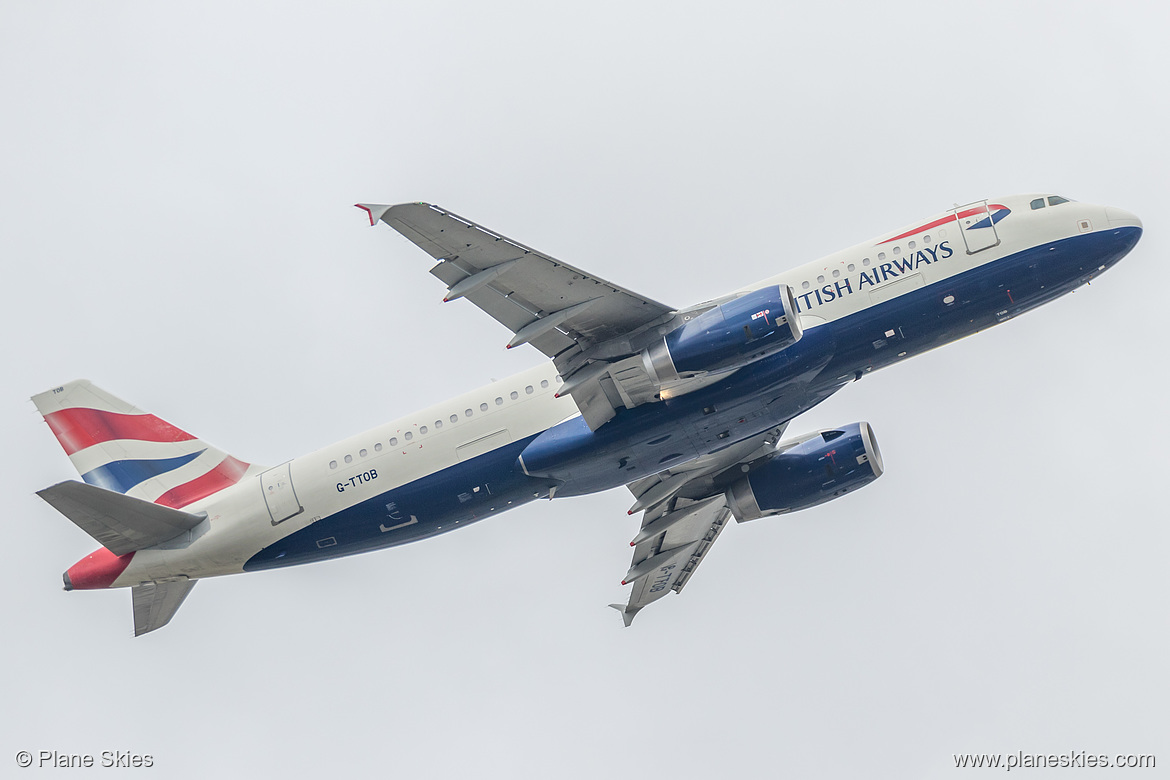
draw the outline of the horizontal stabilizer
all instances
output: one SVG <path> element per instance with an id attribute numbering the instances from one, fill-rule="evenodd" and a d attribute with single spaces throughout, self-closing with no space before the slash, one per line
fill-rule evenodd
<path id="1" fill-rule="evenodd" d="M 197 582 L 184 577 L 179 579 L 141 584 L 132 588 L 133 610 L 136 637 L 165 626 L 172 618 Z"/>
<path id="2" fill-rule="evenodd" d="M 113 553 L 118 556 L 163 543 L 193 529 L 207 518 L 205 514 L 193 514 L 152 503 L 84 483 L 68 481 L 38 491 L 38 495 Z"/>

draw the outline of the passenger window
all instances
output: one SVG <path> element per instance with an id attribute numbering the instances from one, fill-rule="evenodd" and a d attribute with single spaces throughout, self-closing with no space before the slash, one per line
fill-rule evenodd
<path id="1" fill-rule="evenodd" d="M 1065 198 L 1058 196 L 1049 196 L 1048 199 L 1048 205 L 1053 206 L 1069 202 L 1069 200 Z"/>
<path id="2" fill-rule="evenodd" d="M 495 403 L 498 407 L 499 406 L 503 404 L 503 399 L 502 397 L 498 397 L 495 399 Z"/>
<path id="3" fill-rule="evenodd" d="M 850 273 L 851 272 L 855 271 L 855 264 L 852 263 L 848 264 L 847 269 Z"/>
<path id="4" fill-rule="evenodd" d="M 408 431 L 404 433 L 404 439 L 407 441 L 411 441 L 413 437 L 413 436 L 412 432 Z"/>
<path id="5" fill-rule="evenodd" d="M 913 251 L 916 247 L 916 243 L 915 241 L 911 241 L 908 244 L 908 248 Z"/>
<path id="6" fill-rule="evenodd" d="M 1038 198 L 1031 201 L 1030 205 L 1032 210 L 1036 210 L 1041 209 L 1045 207 L 1045 203 L 1043 198 Z"/>
<path id="7" fill-rule="evenodd" d="M 526 394 L 531 394 L 535 391 L 534 390 L 533 386 L 529 385 L 530 386 L 526 386 L 525 391 Z"/>
<path id="8" fill-rule="evenodd" d="M 347 454 L 344 458 L 344 462 L 348 464 L 352 462 L 352 455 Z"/>
<path id="9" fill-rule="evenodd" d="M 884 260 L 886 259 L 886 255 L 883 251 L 878 253 L 878 258 L 879 262 Z"/>
<path id="10" fill-rule="evenodd" d="M 383 448 L 383 445 L 379 442 L 380 443 L 376 443 L 374 448 L 376 452 L 380 452 Z"/>
<path id="11" fill-rule="evenodd" d="M 892 251 L 894 255 L 900 255 L 901 251 L 900 246 L 894 246 Z"/>
<path id="12" fill-rule="evenodd" d="M 818 275 L 817 279 L 817 283 L 819 284 L 823 284 L 826 278 L 822 275 Z"/>
<path id="13" fill-rule="evenodd" d="M 487 403 L 486 402 L 480 404 L 480 410 L 484 412 L 488 411 L 489 407 Z"/>
<path id="14" fill-rule="evenodd" d="M 511 400 L 517 400 L 518 398 L 518 392 L 516 391 L 512 391 L 509 396 Z"/>
<path id="15" fill-rule="evenodd" d="M 803 281 L 805 282 L 802 282 L 802 289 L 809 289 L 811 283 L 807 281 Z"/>
<path id="16" fill-rule="evenodd" d="M 389 441 L 390 445 L 393 446 L 397 446 L 399 440 L 395 437 L 391 437 Z"/>
<path id="17" fill-rule="evenodd" d="M 441 420 L 437 420 L 434 422 L 434 426 L 436 430 L 441 428 L 443 424 Z"/>
<path id="18" fill-rule="evenodd" d="M 834 269 L 832 273 L 833 278 L 837 278 L 840 276 L 840 272 L 838 269 Z"/>
<path id="19" fill-rule="evenodd" d="M 450 422 L 455 423 L 458 419 L 458 415 L 456 414 L 452 414 L 449 418 Z M 468 416 L 470 416 L 470 410 L 468 410 Z"/>
<path id="20" fill-rule="evenodd" d="M 362 448 L 359 452 L 359 456 L 365 458 L 368 454 L 368 450 L 364 448 Z"/>
<path id="21" fill-rule="evenodd" d="M 924 243 L 928 244 L 931 243 L 931 239 L 929 235 L 930 234 L 927 234 L 923 236 Z"/>
<path id="22" fill-rule="evenodd" d="M 428 427 L 424 425 L 420 427 L 420 434 L 424 435 L 428 433 Z"/>
<path id="23" fill-rule="evenodd" d="M 547 380 L 542 380 L 540 384 L 541 388 L 545 389 L 549 387 L 549 381 Z"/>
<path id="24" fill-rule="evenodd" d="M 870 262 L 870 258 L 867 257 L 863 259 L 863 265 L 865 266 L 869 266 L 871 261 Z"/>
<path id="25" fill-rule="evenodd" d="M 335 469 L 339 466 L 336 460 L 332 460 L 329 464 L 329 468 L 331 469 Z"/>
<path id="26" fill-rule="evenodd" d="M 471 408 L 467 408 L 464 413 L 466 417 L 470 418 L 473 414 L 474 413 L 472 409 Z"/>

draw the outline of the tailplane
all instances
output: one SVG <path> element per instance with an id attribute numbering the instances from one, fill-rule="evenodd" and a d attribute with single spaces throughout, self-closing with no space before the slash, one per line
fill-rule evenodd
<path id="1" fill-rule="evenodd" d="M 251 471 L 257 473 L 262 469 L 233 457 L 154 415 L 145 412 L 95 386 L 87 380 L 77 380 L 32 397 L 33 401 L 84 481 L 91 485 L 170 508 L 178 509 L 233 485 Z"/>
<path id="2" fill-rule="evenodd" d="M 173 547 L 187 545 L 207 530 L 207 513 L 192 514 L 74 481 L 67 481 L 39 491 L 38 495 L 82 529 L 117 557 L 135 551 L 168 543 Z"/>

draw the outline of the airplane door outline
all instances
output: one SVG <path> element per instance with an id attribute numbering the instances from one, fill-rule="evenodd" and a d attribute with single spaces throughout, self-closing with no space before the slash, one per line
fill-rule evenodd
<path id="1" fill-rule="evenodd" d="M 304 508 L 300 504 L 291 480 L 290 469 L 290 461 L 282 465 L 268 470 L 261 475 L 261 484 L 265 502 L 271 517 L 271 524 L 274 526 L 286 520 L 303 512 Z"/>
<path id="2" fill-rule="evenodd" d="M 973 202 L 953 209 L 956 225 L 963 237 L 967 254 L 971 255 L 990 248 L 997 246 L 1001 243 L 994 220 L 992 219 L 987 200 Z M 985 219 L 989 225 L 973 230 L 968 229 Z M 968 216 L 959 217 L 965 211 L 972 210 L 972 206 L 976 210 Z"/>

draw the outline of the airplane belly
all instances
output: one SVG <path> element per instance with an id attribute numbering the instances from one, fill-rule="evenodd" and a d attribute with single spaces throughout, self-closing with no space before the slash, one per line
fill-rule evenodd
<path id="1" fill-rule="evenodd" d="M 527 474 L 558 481 L 557 496 L 581 495 L 621 486 L 715 451 L 778 426 L 824 398 L 812 384 L 834 353 L 834 332 L 827 327 L 807 331 L 802 339 L 783 351 L 742 368 L 698 390 L 674 398 L 619 411 L 615 417 L 593 432 L 580 417 L 564 422 L 537 436 L 522 452 L 519 463 Z"/>
<path id="2" fill-rule="evenodd" d="M 242 568 L 247 571 L 275 568 L 328 559 L 404 544 L 457 529 L 549 494 L 556 482 L 526 475 L 516 466 L 519 454 L 536 436 L 531 436 L 399 486 L 323 517 L 269 545 L 248 560 Z"/>

